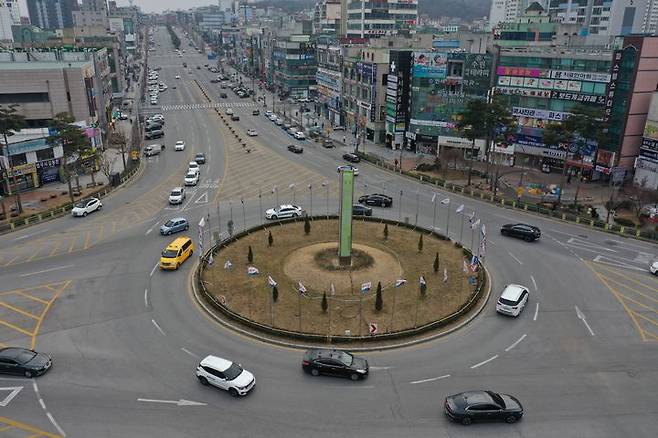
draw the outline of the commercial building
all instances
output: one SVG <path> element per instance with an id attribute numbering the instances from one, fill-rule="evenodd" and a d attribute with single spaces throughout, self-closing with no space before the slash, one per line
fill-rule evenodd
<path id="1" fill-rule="evenodd" d="M 31 24 L 38 27 L 51 30 L 56 29 L 70 28 L 73 27 L 73 19 L 72 12 L 79 9 L 77 0 L 27 0 L 27 5 Z"/>
<path id="2" fill-rule="evenodd" d="M 342 20 L 342 9 L 341 0 L 322 0 L 317 2 L 315 6 L 313 23 L 314 27 L 313 32 L 315 34 L 332 36 L 337 37 L 341 36 Z"/>
<path id="3" fill-rule="evenodd" d="M 341 118 L 341 104 L 342 84 L 341 77 L 343 50 L 334 40 L 327 38 L 318 38 L 316 47 L 317 53 L 317 70 L 316 74 L 317 92 L 317 101 L 318 113 L 329 120 L 332 125 L 341 125 L 343 121 Z"/>
<path id="4" fill-rule="evenodd" d="M 415 33 L 418 17 L 418 0 L 381 0 L 377 2 L 367 0 L 343 1 L 343 6 L 346 11 L 346 37 L 351 38 L 377 38 L 385 35 L 406 34 Z"/>
<path id="5" fill-rule="evenodd" d="M 309 28 L 309 34 L 294 34 L 285 36 L 281 35 L 277 37 L 273 48 L 271 60 L 274 86 L 281 95 L 299 98 L 308 98 L 314 96 L 316 92 L 316 76 L 317 66 L 315 48 L 315 43 L 312 41 Z"/>
<path id="6" fill-rule="evenodd" d="M 21 14 L 19 0 L 3 0 L 0 4 L 4 3 L 9 10 L 12 24 L 15 25 L 21 25 Z"/>
<path id="7" fill-rule="evenodd" d="M 648 190 L 658 190 L 658 89 L 652 95 L 649 112 L 647 118 L 643 135 L 642 142 L 635 165 L 634 183 Z"/>
<path id="8" fill-rule="evenodd" d="M 411 91 L 411 69 L 413 58 L 413 51 L 409 50 L 392 50 L 389 55 L 389 73 L 387 77 L 386 100 L 386 136 L 385 143 L 387 147 L 394 149 L 401 149 L 404 144 L 405 131 L 407 131 L 409 120 L 409 111 Z"/>
<path id="9" fill-rule="evenodd" d="M 579 23 L 582 35 L 595 35 L 608 36 L 625 35 L 633 33 L 642 33 L 649 30 L 651 21 L 650 17 L 656 13 L 653 0 L 614 0 L 596 1 L 574 0 L 549 0 L 548 5 L 549 14 L 567 23 Z"/>
<path id="10" fill-rule="evenodd" d="M 12 26 L 13 22 L 12 21 L 11 12 L 8 5 L 3 1 L 5 0 L 0 0 L 0 42 L 13 42 Z"/>

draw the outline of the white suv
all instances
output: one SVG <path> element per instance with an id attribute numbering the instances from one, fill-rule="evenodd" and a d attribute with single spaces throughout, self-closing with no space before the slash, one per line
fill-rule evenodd
<path id="1" fill-rule="evenodd" d="M 191 171 L 186 174 L 186 175 L 184 179 L 184 182 L 186 186 L 196 186 L 199 180 L 199 176 L 198 172 Z"/>
<path id="2" fill-rule="evenodd" d="M 169 196 L 169 204 L 175 205 L 176 204 L 180 204 L 185 200 L 186 194 L 185 196 L 185 191 L 183 187 L 177 187 L 173 188 Z"/>
<path id="3" fill-rule="evenodd" d="M 203 385 L 211 385 L 227 391 L 234 397 L 246 395 L 255 385 L 255 378 L 252 373 L 243 369 L 240 365 L 230 361 L 215 356 L 209 355 L 200 362 L 196 371 L 196 376 Z"/>
<path id="4" fill-rule="evenodd" d="M 298 206 L 294 205 L 280 205 L 279 207 L 268 209 L 265 214 L 267 220 L 268 219 L 275 220 L 279 219 L 295 217 L 301 217 L 304 212 L 302 208 Z"/>
<path id="5" fill-rule="evenodd" d="M 185 142 L 181 140 L 180 140 L 175 143 L 174 151 L 183 151 L 185 148 Z"/>
<path id="6" fill-rule="evenodd" d="M 524 286 L 515 284 L 511 284 L 506 286 L 496 304 L 496 308 L 497 312 L 513 316 L 518 316 L 528 302 L 529 296 L 528 288 Z"/>

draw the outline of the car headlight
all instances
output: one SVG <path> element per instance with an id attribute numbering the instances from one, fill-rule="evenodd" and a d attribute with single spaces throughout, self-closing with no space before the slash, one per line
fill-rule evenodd
<path id="1" fill-rule="evenodd" d="M 356 372 L 361 373 L 366 373 L 366 370 L 361 369 L 357 369 L 359 370 L 356 370 Z"/>

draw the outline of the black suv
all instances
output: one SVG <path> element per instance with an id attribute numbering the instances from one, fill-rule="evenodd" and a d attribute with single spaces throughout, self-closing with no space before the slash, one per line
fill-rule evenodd
<path id="1" fill-rule="evenodd" d="M 341 350 L 327 349 L 312 349 L 305 352 L 302 363 L 304 371 L 314 376 L 322 374 L 344 377 L 348 377 L 355 381 L 367 377 L 369 370 L 369 366 L 367 360 L 354 356 L 347 352 Z"/>
<path id="2" fill-rule="evenodd" d="M 504 236 L 508 236 L 521 238 L 529 242 L 537 240 L 541 237 L 541 232 L 539 228 L 531 225 L 524 224 L 518 223 L 520 224 L 506 224 L 501 227 L 501 234 Z"/>
<path id="3" fill-rule="evenodd" d="M 357 163 L 361 161 L 360 157 L 358 155 L 351 153 L 345 153 L 342 158 L 347 161 L 354 163 Z"/>
<path id="4" fill-rule="evenodd" d="M 362 196 L 358 198 L 358 202 L 362 204 L 383 207 L 391 207 L 392 205 L 393 199 L 387 195 L 379 194 L 368 194 Z"/>

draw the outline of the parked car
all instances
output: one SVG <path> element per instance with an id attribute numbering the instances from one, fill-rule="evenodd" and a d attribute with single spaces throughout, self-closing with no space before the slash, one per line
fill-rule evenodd
<path id="1" fill-rule="evenodd" d="M 225 110 L 225 114 L 228 115 L 233 115 L 234 113 L 232 108 L 228 108 Z"/>
<path id="2" fill-rule="evenodd" d="M 288 145 L 287 149 L 291 152 L 298 154 L 304 153 L 303 152 L 303 147 L 302 147 L 298 145 L 290 144 L 292 145 Z"/>
<path id="3" fill-rule="evenodd" d="M 248 129 L 247 131 L 247 135 L 250 136 L 257 136 L 258 134 L 256 130 L 252 129 Z"/>
<path id="4" fill-rule="evenodd" d="M 357 167 L 350 165 L 343 165 L 337 167 L 337 172 L 339 173 L 344 170 L 352 170 L 354 174 L 354 176 L 358 176 L 359 174 L 359 170 Z"/>
<path id="5" fill-rule="evenodd" d="M 322 143 L 322 146 L 325 148 L 331 148 L 335 147 L 333 140 L 329 139 L 324 139 Z"/>
<path id="6" fill-rule="evenodd" d="M 216 78 L 213 78 L 209 81 L 212 83 L 219 83 L 220 81 L 220 80 Z"/>
<path id="7" fill-rule="evenodd" d="M 367 360 L 363 358 L 355 356 L 345 351 L 333 349 L 312 349 L 305 352 L 302 362 L 302 367 L 304 371 L 314 376 L 318 376 L 321 374 L 343 377 L 348 377 L 354 381 L 367 377 L 369 370 L 369 366 Z"/>
<path id="8" fill-rule="evenodd" d="M 290 135 L 294 137 L 297 131 L 295 127 L 291 127 L 287 129 L 286 128 L 286 132 Z"/>
<path id="9" fill-rule="evenodd" d="M 220 93 L 220 98 L 227 98 L 227 94 L 225 93 Z"/>
<path id="10" fill-rule="evenodd" d="M 186 196 L 186 195 L 185 191 L 183 187 L 176 187 L 174 188 L 173 188 L 169 196 L 169 204 L 173 205 L 180 204 L 185 200 Z"/>
<path id="11" fill-rule="evenodd" d="M 182 231 L 189 230 L 189 223 L 186 218 L 178 217 L 177 218 L 173 218 L 164 223 L 160 228 L 160 235 L 168 235 Z"/>
<path id="12" fill-rule="evenodd" d="M 274 121 L 277 126 L 281 126 L 283 124 L 283 120 L 277 117 L 275 121 Z"/>
<path id="13" fill-rule="evenodd" d="M 333 127 L 333 131 L 344 131 L 346 127 L 338 125 Z"/>
<path id="14" fill-rule="evenodd" d="M 206 162 L 206 158 L 204 153 L 197 153 L 194 160 L 199 164 L 205 164 Z"/>
<path id="15" fill-rule="evenodd" d="M 260 115 L 260 111 L 258 109 L 254 109 L 253 111 L 252 109 L 252 114 L 253 116 L 257 116 Z"/>
<path id="16" fill-rule="evenodd" d="M 150 145 L 149 145 L 144 148 L 144 156 L 149 157 L 157 155 L 159 155 L 162 149 L 161 145 L 154 144 Z"/>
<path id="17" fill-rule="evenodd" d="M 159 129 L 154 129 L 156 130 L 146 131 L 145 134 L 145 139 L 148 140 L 153 139 L 160 138 L 164 136 L 164 132 L 163 131 Z"/>
<path id="18" fill-rule="evenodd" d="M 360 157 L 358 155 L 351 153 L 345 153 L 347 154 L 343 154 L 342 158 L 347 161 L 354 163 L 357 163 L 361 161 Z"/>
<path id="19" fill-rule="evenodd" d="M 295 217 L 301 217 L 304 212 L 302 208 L 298 206 L 294 205 L 286 204 L 288 205 L 281 205 L 277 207 L 269 209 L 265 212 L 266 219 L 274 220 Z"/>
<path id="20" fill-rule="evenodd" d="M 78 217 L 82 216 L 85 217 L 90 213 L 102 210 L 102 204 L 98 198 L 93 197 L 88 199 L 82 200 L 75 204 L 75 205 L 71 211 L 73 217 Z"/>
<path id="21" fill-rule="evenodd" d="M 199 178 L 199 173 L 197 172 L 192 171 L 187 173 L 184 179 L 185 186 L 195 186 L 198 184 Z"/>
<path id="22" fill-rule="evenodd" d="M 209 355 L 202 360 L 199 364 L 196 371 L 196 375 L 201 384 L 206 385 L 211 385 L 224 390 L 228 391 L 231 396 L 236 397 L 245 395 L 255 387 L 255 378 L 251 372 L 245 370 L 238 364 L 215 356 Z"/>
<path id="23" fill-rule="evenodd" d="M 372 208 L 368 207 L 358 204 L 354 204 L 353 207 L 352 212 L 353 216 L 372 216 Z"/>
<path id="24" fill-rule="evenodd" d="M 504 236 L 516 237 L 521 238 L 529 242 L 537 240 L 541 237 L 541 232 L 539 228 L 528 224 L 516 223 L 518 224 L 506 224 L 501 227 L 501 234 Z"/>
<path id="25" fill-rule="evenodd" d="M 306 138 L 305 134 L 303 132 L 299 131 L 296 131 L 294 135 L 295 139 L 300 140 L 305 140 Z"/>
<path id="26" fill-rule="evenodd" d="M 362 196 L 358 198 L 358 202 L 362 204 L 368 205 L 372 205 L 382 207 L 391 207 L 393 202 L 392 197 L 386 195 L 380 194 L 368 194 Z"/>
<path id="27" fill-rule="evenodd" d="M 501 294 L 501 295 L 496 304 L 496 312 L 513 316 L 518 316 L 526 305 L 529 299 L 529 289 L 524 286 L 516 284 L 510 284 L 505 287 Z"/>
<path id="28" fill-rule="evenodd" d="M 658 276 L 658 260 L 656 261 L 655 261 L 650 265 L 649 269 L 651 273 Z"/>
<path id="29" fill-rule="evenodd" d="M 521 419 L 524 413 L 524 409 L 518 399 L 510 395 L 504 394 L 499 394 L 492 391 L 471 391 L 447 396 L 445 402 L 444 406 L 445 414 L 452 420 L 468 425 L 476 421 L 498 421 L 503 420 L 511 424 Z"/>
<path id="30" fill-rule="evenodd" d="M 185 148 L 185 142 L 181 140 L 178 140 L 175 144 L 174 150 L 177 151 L 183 151 Z"/>
<path id="31" fill-rule="evenodd" d="M 42 375 L 50 369 L 52 365 L 52 358 L 48 355 L 44 353 L 39 353 L 33 350 L 17 347 L 5 347 L 0 350 L 0 373 L 4 374 L 24 376 L 28 378 L 35 377 Z"/>

